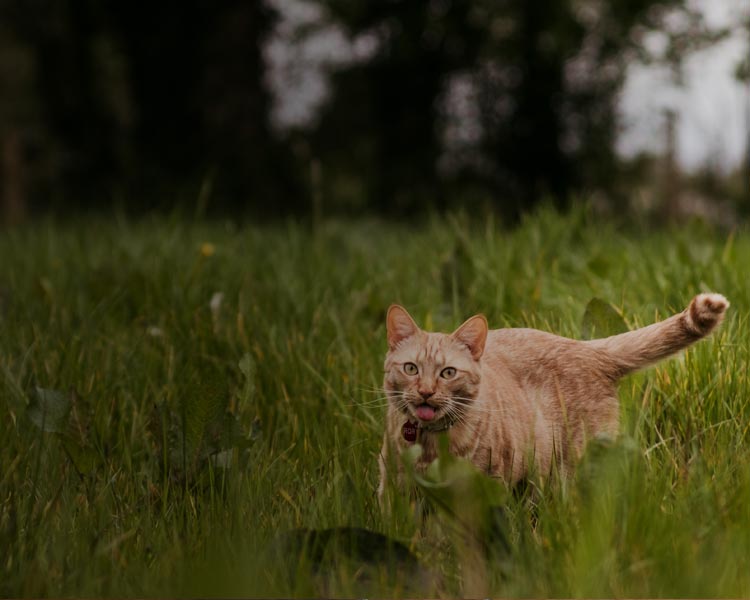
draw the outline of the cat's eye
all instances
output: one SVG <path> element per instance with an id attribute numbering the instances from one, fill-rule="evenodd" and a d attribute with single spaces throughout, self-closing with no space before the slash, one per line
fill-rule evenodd
<path id="1" fill-rule="evenodd" d="M 408 362 L 403 365 L 404 372 L 408 375 L 415 375 L 418 373 L 418 369 L 416 365 L 414 363 Z"/>
<path id="2" fill-rule="evenodd" d="M 448 379 L 452 379 L 456 374 L 456 369 L 452 367 L 447 367 L 442 370 L 440 374 L 442 378 Z"/>

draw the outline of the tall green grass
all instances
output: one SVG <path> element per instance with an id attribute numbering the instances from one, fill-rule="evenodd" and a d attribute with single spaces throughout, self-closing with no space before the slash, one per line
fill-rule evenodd
<path id="1" fill-rule="evenodd" d="M 323 223 L 316 232 L 295 224 L 260 227 L 173 221 L 44 223 L 0 235 L 0 596 L 302 595 L 721 596 L 750 596 L 750 387 L 747 374 L 750 242 L 747 232 L 718 233 L 697 223 L 680 229 L 638 232 L 591 220 L 583 210 L 566 217 L 542 211 L 511 232 L 492 222 L 450 217 L 413 225 L 366 221 Z M 597 296 L 612 304 L 632 329 L 681 310 L 696 292 L 722 291 L 733 303 L 722 330 L 683 355 L 621 383 L 623 434 L 615 444 L 592 444 L 575 477 L 514 493 L 445 458 L 415 499 L 406 495 L 384 514 L 375 497 L 384 408 L 380 393 L 384 340 L 384 310 L 399 301 L 427 328 L 449 330 L 474 312 L 484 312 L 493 327 L 530 326 L 578 338 L 586 302 Z M 330 548 L 324 564 L 297 552 L 293 530 L 362 527 L 403 543 L 420 561 L 421 569 L 392 574 L 365 566 L 345 549 Z M 467 506 L 475 518 L 466 529 Z"/>

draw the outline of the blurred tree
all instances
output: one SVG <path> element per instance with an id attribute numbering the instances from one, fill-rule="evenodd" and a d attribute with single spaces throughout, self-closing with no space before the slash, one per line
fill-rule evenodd
<path id="1" fill-rule="evenodd" d="M 447 75 L 473 65 L 480 49 L 485 31 L 484 25 L 471 19 L 471 0 L 436 0 L 429 2 L 402 0 L 379 2 L 340 0 L 321 0 L 352 36 L 366 36 L 377 47 L 371 59 L 351 66 L 333 76 L 333 98 L 323 115 L 314 140 L 314 153 L 321 158 L 327 198 L 347 191 L 346 182 L 361 178 L 365 186 L 353 188 L 356 194 L 364 194 L 369 205 L 389 214 L 407 214 L 416 207 L 428 205 L 444 207 L 446 202 L 437 179 L 436 164 L 440 151 L 438 103 Z"/>
<path id="2" fill-rule="evenodd" d="M 0 97 L 0 185 L 0 223 L 13 224 L 21 222 L 27 213 L 27 170 L 24 158 L 24 138 L 28 137 L 31 128 L 38 117 L 33 89 L 31 52 L 7 29 L 7 21 L 1 18 L 5 15 L 0 14 L 0 79 L 3 83 L 3 93 Z"/>
<path id="3" fill-rule="evenodd" d="M 505 199 L 502 207 L 509 216 L 516 217 L 522 209 L 529 208 L 546 197 L 552 197 L 560 207 L 566 203 L 574 183 L 575 173 L 569 157 L 564 152 L 565 134 L 564 111 L 573 109 L 574 101 L 567 92 L 565 65 L 582 46 L 586 30 L 572 17 L 570 3 L 563 0 L 540 0 L 533 2 L 511 0 L 499 4 L 485 3 L 485 18 L 491 33 L 485 50 L 486 64 L 478 76 L 484 136 L 483 147 L 492 160 L 493 172 L 491 176 L 497 193 Z M 571 139 L 567 142 L 572 145 L 577 140 Z"/>
<path id="4" fill-rule="evenodd" d="M 447 95 L 453 75 L 469 75 L 478 107 L 481 134 L 478 141 L 478 158 L 460 168 L 462 180 L 480 180 L 492 195 L 496 206 L 512 220 L 539 202 L 551 198 L 558 207 L 566 207 L 574 193 L 603 189 L 612 194 L 619 166 L 614 145 L 618 129 L 616 102 L 629 63 L 634 59 L 653 60 L 642 44 L 645 35 L 662 31 L 668 38 L 663 60 L 677 68 L 687 52 L 715 39 L 703 26 L 701 16 L 683 0 L 615 0 L 605 3 L 594 0 L 437 0 L 430 2 L 347 0 L 320 0 L 344 26 L 353 39 L 368 36 L 377 43 L 373 59 L 356 63 L 334 74 L 333 97 L 318 128 L 316 146 L 335 196 L 337 182 L 359 180 L 371 202 L 391 212 L 405 213 L 417 206 L 446 204 L 435 166 L 441 151 L 439 101 Z"/>
<path id="5" fill-rule="evenodd" d="M 44 207 L 54 207 L 60 212 L 83 208 L 109 208 L 115 197 L 127 198 L 126 209 L 142 210 L 156 206 L 171 207 L 178 203 L 199 209 L 243 211 L 250 205 L 263 215 L 305 211 L 309 203 L 294 171 L 291 154 L 272 136 L 268 122 L 270 100 L 264 85 L 263 44 L 277 17 L 265 2 L 191 0 L 158 2 L 147 9 L 131 3 L 79 1 L 45 2 L 38 0 L 0 0 L 0 48 L 6 50 L 0 63 L 0 75 L 12 95 L 0 105 L 4 211 L 8 214 L 22 214 L 28 195 L 22 186 L 25 140 L 18 130 L 26 114 L 27 128 L 36 132 L 35 142 L 46 163 L 35 190 Z"/>
<path id="6" fill-rule="evenodd" d="M 739 184 L 738 203 L 746 213 L 750 211 L 750 95 L 748 95 L 746 110 L 746 114 L 745 137 L 746 141 L 744 162 L 740 171 Z M 750 50 L 745 57 L 737 66 L 735 72 L 736 78 L 750 89 Z M 750 42 L 750 6 L 746 10 L 741 26 L 745 32 L 746 39 Z"/>
<path id="7" fill-rule="evenodd" d="M 103 37 L 101 8 L 98 3 L 88 1 L 47 3 L 39 1 L 25 2 L 5 0 L 4 7 L 15 35 L 31 51 L 34 94 L 31 98 L 38 107 L 35 139 L 32 143 L 34 153 L 40 156 L 45 168 L 34 187 L 36 201 L 46 206 L 53 205 L 61 211 L 84 207 L 109 198 L 110 187 L 117 167 L 116 150 L 117 133 L 112 112 L 106 103 L 107 83 L 103 71 L 105 67 L 99 45 Z"/>
<path id="8" fill-rule="evenodd" d="M 79 199 L 88 190 L 96 188 L 103 171 L 111 165 L 110 145 L 105 119 L 95 100 L 92 56 L 88 50 L 90 41 L 94 35 L 91 8 L 87 2 L 78 3 L 75 10 L 67 3 L 22 2 L 11 0 L 3 0 L 0 4 L 0 18 L 3 24 L 0 33 L 0 44 L 4 45 L 2 79 L 6 86 L 1 128 L 4 134 L 3 153 L 3 195 L 7 220 L 21 219 L 35 197 L 48 199 L 65 194 L 70 199 Z"/>
<path id="9" fill-rule="evenodd" d="M 478 79 L 485 132 L 485 150 L 494 160 L 496 171 L 493 178 L 496 191 L 501 197 L 513 199 L 505 204 L 505 213 L 512 217 L 549 197 L 559 207 L 566 207 L 574 194 L 602 190 L 617 203 L 617 186 L 620 164 L 616 155 L 615 143 L 619 129 L 617 110 L 618 94 L 625 80 L 628 66 L 635 60 L 665 62 L 678 74 L 682 61 L 689 53 L 717 40 L 725 33 L 708 31 L 700 12 L 683 0 L 614 0 L 607 2 L 592 0 L 507 0 L 482 3 L 492 35 L 486 48 L 487 65 Z M 650 34 L 663 36 L 665 50 L 660 57 L 648 52 L 643 40 Z"/>
<path id="10" fill-rule="evenodd" d="M 265 68 L 262 51 L 266 36 L 274 24 L 276 15 L 264 2 L 190 0 L 178 2 L 160 2 L 145 11 L 140 6 L 130 3 L 112 3 L 112 25 L 128 58 L 132 94 L 136 113 L 133 135 L 140 168 L 136 183 L 145 188 L 203 190 L 198 201 L 201 212 L 210 203 L 222 209 L 252 206 L 260 213 L 273 214 L 299 211 L 308 207 L 305 198 L 292 173 L 291 157 L 271 134 L 268 122 L 270 99 L 264 86 Z"/>
<path id="11" fill-rule="evenodd" d="M 133 210 L 181 203 L 197 211 L 250 209 L 266 215 L 300 214 L 323 204 L 404 216 L 423 206 L 444 208 L 466 189 L 478 189 L 512 220 L 547 196 L 562 208 L 576 192 L 602 189 L 613 195 L 619 166 L 613 147 L 617 131 L 616 98 L 632 58 L 648 58 L 642 39 L 656 32 L 669 38 L 661 60 L 677 66 L 687 52 L 708 38 L 697 13 L 686 8 L 687 0 L 436 0 L 421 3 L 407 0 L 313 0 L 355 40 L 373 49 L 333 74 L 332 96 L 312 134 L 298 133 L 281 142 L 269 126 L 271 100 L 265 85 L 268 68 L 263 49 L 279 18 L 270 0 L 166 0 L 147 7 L 125 2 L 0 0 L 0 76 L 5 94 L 0 99 L 0 192 L 6 220 L 19 220 L 37 197 L 40 206 L 65 210 L 104 206 L 121 196 Z M 457 81 L 472 91 L 470 158 L 452 170 L 447 127 Z"/>
<path id="12" fill-rule="evenodd" d="M 265 85 L 266 65 L 263 55 L 263 47 L 277 15 L 263 3 L 238 0 L 230 3 L 214 18 L 205 41 L 204 54 L 204 66 L 199 100 L 206 108 L 203 119 L 206 136 L 206 148 L 222 190 L 232 197 L 242 198 L 257 211 L 276 215 L 309 211 L 309 195 L 295 172 L 290 150 L 274 137 L 269 126 L 271 100 Z M 216 6 L 216 2 L 209 2 L 206 6 Z"/>

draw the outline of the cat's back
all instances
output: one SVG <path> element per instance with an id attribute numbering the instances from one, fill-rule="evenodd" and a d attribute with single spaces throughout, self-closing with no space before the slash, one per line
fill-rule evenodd
<path id="1" fill-rule="evenodd" d="M 486 352 L 499 352 L 505 354 L 525 354 L 534 355 L 545 354 L 551 350 L 558 348 L 568 349 L 582 345 L 580 341 L 567 338 L 547 332 L 530 328 L 502 328 L 488 331 L 486 347 Z"/>
<path id="2" fill-rule="evenodd" d="M 488 368 L 507 368 L 523 379 L 535 375 L 547 378 L 552 375 L 565 378 L 580 376 L 584 372 L 590 375 L 593 371 L 599 371 L 599 364 L 603 357 L 600 353 L 584 342 L 529 328 L 508 328 L 489 331 L 483 360 Z"/>

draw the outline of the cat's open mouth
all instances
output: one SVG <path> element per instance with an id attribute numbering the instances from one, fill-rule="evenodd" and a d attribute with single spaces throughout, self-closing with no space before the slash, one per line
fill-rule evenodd
<path id="1" fill-rule="evenodd" d="M 416 406 L 415 412 L 418 418 L 423 421 L 430 421 L 434 420 L 437 410 L 437 409 L 426 403 L 421 404 Z"/>

